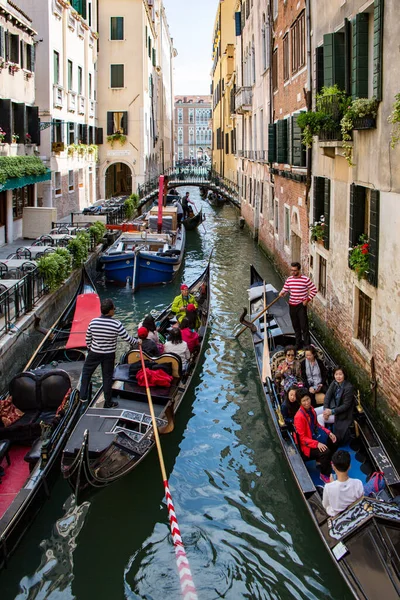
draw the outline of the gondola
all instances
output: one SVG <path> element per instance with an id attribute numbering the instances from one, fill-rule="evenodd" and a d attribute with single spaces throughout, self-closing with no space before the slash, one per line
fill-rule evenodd
<path id="1" fill-rule="evenodd" d="M 62 473 L 71 486 L 78 501 L 86 494 L 97 489 L 105 487 L 129 473 L 145 458 L 155 445 L 151 420 L 145 387 L 140 387 L 130 369 L 138 365 L 140 358 L 139 350 L 132 350 L 123 356 L 114 373 L 113 400 L 118 402 L 118 408 L 104 408 L 104 398 L 102 389 L 95 395 L 86 412 L 80 419 L 66 445 L 62 457 Z M 152 386 L 151 391 L 154 408 L 160 433 L 167 433 L 173 429 L 173 417 L 184 400 L 196 369 L 201 359 L 206 337 L 209 317 L 210 295 L 210 263 L 204 272 L 190 287 L 190 291 L 198 300 L 201 325 L 198 331 L 201 343 L 198 352 L 192 355 L 187 371 L 183 373 L 180 357 L 173 354 L 165 354 L 153 359 L 146 356 L 152 366 L 169 365 L 174 379 L 170 388 Z M 170 325 L 170 319 L 174 316 L 169 307 L 157 319 L 160 323 L 159 331 L 165 334 Z"/>
<path id="2" fill-rule="evenodd" d="M 201 209 L 198 213 L 183 220 L 182 223 L 187 231 L 190 231 L 196 229 L 203 221 L 203 214 Z"/>
<path id="3" fill-rule="evenodd" d="M 215 192 L 210 192 L 208 195 L 207 199 L 210 205 L 214 206 L 215 207 L 219 207 L 223 206 L 226 202 L 226 199 L 221 195 Z"/>
<path id="4" fill-rule="evenodd" d="M 73 298 L 65 310 L 44 338 L 23 372 L 14 376 L 9 385 L 9 392 L 3 396 L 2 401 L 12 396 L 12 403 L 23 412 L 19 419 L 7 427 L 0 427 L 0 456 L 6 464 L 0 486 L 0 567 L 4 565 L 48 496 L 59 472 L 59 462 L 62 450 L 78 418 L 81 408 L 78 391 L 81 372 L 86 355 L 85 334 L 89 321 L 100 313 L 100 301 L 88 273 L 83 269 L 81 280 Z"/>
<path id="5" fill-rule="evenodd" d="M 398 503 L 400 491 L 400 478 L 371 421 L 358 400 L 354 416 L 354 429 L 351 442 L 344 448 L 351 453 L 350 476 L 360 478 L 364 484 L 373 471 L 384 472 L 385 488 L 375 497 L 363 497 L 335 517 L 328 517 L 322 505 L 323 486 L 314 460 L 304 460 L 296 443 L 294 433 L 285 424 L 280 409 L 280 399 L 273 381 L 274 372 L 284 354 L 283 347 L 294 343 L 294 335 L 287 302 L 281 298 L 263 315 L 255 320 L 251 335 L 267 408 L 286 459 L 314 524 L 329 552 L 331 558 L 348 585 L 354 597 L 366 600 L 397 599 L 400 593 L 400 511 Z M 250 313 L 253 320 L 278 294 L 271 284 L 264 285 L 263 280 L 255 269 L 251 266 Z M 313 343 L 331 373 L 335 364 L 314 336 Z"/>

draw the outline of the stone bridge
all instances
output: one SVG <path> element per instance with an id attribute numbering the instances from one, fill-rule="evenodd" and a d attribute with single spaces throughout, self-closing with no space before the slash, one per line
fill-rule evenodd
<path id="1" fill-rule="evenodd" d="M 207 167 L 184 166 L 186 167 L 176 167 L 168 169 L 163 174 L 168 177 L 168 189 L 186 186 L 195 186 L 209 190 L 218 193 L 240 208 L 239 194 L 238 185 L 230 180 L 223 177 L 213 170 Z M 142 185 L 138 186 L 138 194 L 142 205 L 158 196 L 159 182 L 159 176 L 157 176 Z"/>

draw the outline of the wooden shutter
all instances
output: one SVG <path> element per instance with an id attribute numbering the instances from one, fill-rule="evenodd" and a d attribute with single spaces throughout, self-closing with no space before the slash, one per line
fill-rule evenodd
<path id="1" fill-rule="evenodd" d="M 4 142 L 11 143 L 12 127 L 12 105 L 11 100 L 7 99 L 0 99 L 0 126 L 6 134 Z"/>
<path id="2" fill-rule="evenodd" d="M 324 84 L 324 46 L 320 46 L 316 48 L 315 61 L 316 59 L 316 93 L 320 93 Z"/>
<path id="3" fill-rule="evenodd" d="M 123 130 L 123 134 L 126 135 L 128 134 L 128 113 L 126 110 L 124 113 L 123 111 L 123 116 L 121 120 L 121 125 Z"/>
<path id="4" fill-rule="evenodd" d="M 103 128 L 96 128 L 95 131 L 95 142 L 98 146 L 99 145 L 103 144 Z"/>
<path id="5" fill-rule="evenodd" d="M 35 70 L 35 56 L 36 58 L 35 45 L 33 44 L 27 46 L 28 50 L 29 53 L 30 51 L 30 62 L 31 72 L 34 72 Z"/>
<path id="6" fill-rule="evenodd" d="M 88 126 L 87 124 L 83 124 L 82 129 L 82 144 L 87 144 L 88 142 Z"/>
<path id="7" fill-rule="evenodd" d="M 301 129 L 297 123 L 297 119 L 300 113 L 296 113 L 292 118 L 292 163 L 294 166 L 298 166 L 302 167 L 306 166 L 306 151 L 305 147 L 302 143 L 302 133 Z"/>
<path id="8" fill-rule="evenodd" d="M 240 36 L 241 34 L 241 13 L 239 12 L 235 12 L 235 34 L 236 36 Z"/>
<path id="9" fill-rule="evenodd" d="M 325 34 L 323 40 L 323 44 L 324 82 L 324 86 L 329 87 L 337 84 L 339 88 L 344 90 L 345 86 L 345 68 L 344 33 L 340 32 Z"/>
<path id="10" fill-rule="evenodd" d="M 5 53 L 5 61 L 7 62 L 9 61 L 10 53 L 10 39 L 9 32 L 7 31 L 5 31 L 4 35 Z"/>
<path id="11" fill-rule="evenodd" d="M 0 56 L 4 58 L 5 56 L 4 36 L 4 28 L 0 26 Z"/>
<path id="12" fill-rule="evenodd" d="M 108 111 L 107 114 L 107 135 L 112 135 L 114 132 L 114 116 L 113 118 L 114 113 L 110 111 Z"/>
<path id="13" fill-rule="evenodd" d="M 360 236 L 364 233 L 365 211 L 365 202 L 366 190 L 364 187 L 353 184 L 350 187 L 350 215 L 349 238 L 349 247 L 352 247 L 358 244 Z"/>
<path id="14" fill-rule="evenodd" d="M 374 0 L 374 53 L 373 58 L 374 62 L 373 75 L 373 94 L 379 102 L 382 100 L 382 78 L 383 44 L 383 29 L 384 7 L 384 0 Z"/>
<path id="15" fill-rule="evenodd" d="M 276 162 L 276 124 L 269 124 L 268 127 L 268 162 L 271 163 Z"/>
<path id="16" fill-rule="evenodd" d="M 379 233 L 380 211 L 380 192 L 377 190 L 371 190 L 370 195 L 370 217 L 369 240 L 370 247 L 369 248 L 370 255 L 369 270 L 367 278 L 370 283 L 376 287 L 378 286 L 378 269 L 379 247 Z"/>
<path id="17" fill-rule="evenodd" d="M 288 120 L 284 119 L 277 122 L 277 163 L 287 163 L 287 121 Z"/>
<path id="18" fill-rule="evenodd" d="M 156 51 L 154 47 L 152 50 L 152 64 L 155 68 L 156 64 Z"/>
<path id="19" fill-rule="evenodd" d="M 40 145 L 40 127 L 39 112 L 39 108 L 35 106 L 28 106 L 27 109 L 28 128 L 28 132 L 31 137 L 33 145 L 34 144 Z"/>
<path id="20" fill-rule="evenodd" d="M 14 133 L 19 136 L 18 143 L 25 143 L 26 139 L 26 133 L 28 132 L 27 121 L 27 114 L 26 107 L 24 103 L 13 103 L 14 117 Z"/>
<path id="21" fill-rule="evenodd" d="M 292 129 L 293 117 L 289 117 L 287 120 L 287 143 L 286 141 L 287 149 L 287 162 L 289 165 L 293 164 L 293 152 L 292 133 Z"/>
<path id="22" fill-rule="evenodd" d="M 344 39 L 345 67 L 345 86 L 344 90 L 348 96 L 351 94 L 352 68 L 352 32 L 352 28 L 351 21 L 345 17 L 344 22 Z"/>
<path id="23" fill-rule="evenodd" d="M 320 221 L 321 217 L 324 213 L 324 206 L 325 184 L 325 178 L 321 177 L 314 177 L 313 180 L 313 222 Z"/>
<path id="24" fill-rule="evenodd" d="M 324 218 L 324 240 L 323 238 L 324 243 L 324 247 L 329 251 L 330 237 L 330 209 L 331 187 L 331 183 L 330 179 L 326 178 L 324 180 L 324 212 L 323 210 Z"/>
<path id="25" fill-rule="evenodd" d="M 369 17 L 368 13 L 358 13 L 353 21 L 353 53 L 352 76 L 352 94 L 353 98 L 368 98 L 368 31 Z"/>

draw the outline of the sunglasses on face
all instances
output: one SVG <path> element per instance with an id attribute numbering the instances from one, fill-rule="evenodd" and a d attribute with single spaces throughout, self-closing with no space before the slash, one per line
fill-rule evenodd
<path id="1" fill-rule="evenodd" d="M 295 356 L 295 353 L 287 353 L 287 356 Z"/>

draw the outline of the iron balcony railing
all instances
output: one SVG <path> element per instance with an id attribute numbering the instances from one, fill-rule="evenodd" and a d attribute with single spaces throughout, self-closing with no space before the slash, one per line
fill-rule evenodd
<path id="1" fill-rule="evenodd" d="M 245 158 L 256 161 L 265 162 L 267 161 L 268 150 L 239 150 L 237 154 L 239 158 Z"/>
<path id="2" fill-rule="evenodd" d="M 318 98 L 316 107 L 318 111 L 324 113 L 328 118 L 329 123 L 327 122 L 326 127 L 318 132 L 319 141 L 338 141 L 342 140 L 342 136 L 340 122 L 343 115 L 343 105 L 342 107 L 343 100 L 338 94 L 331 95 Z"/>

